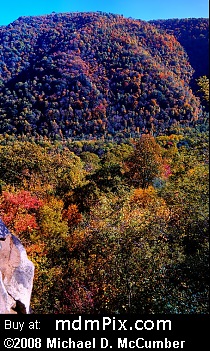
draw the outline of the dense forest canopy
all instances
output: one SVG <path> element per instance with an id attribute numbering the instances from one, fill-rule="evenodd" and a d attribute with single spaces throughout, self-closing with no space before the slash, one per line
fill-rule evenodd
<path id="1" fill-rule="evenodd" d="M 209 214 L 208 193 L 208 134 L 190 129 L 186 134 L 180 129 L 178 134 L 173 134 L 156 138 L 145 134 L 139 139 L 118 144 L 107 141 L 50 142 L 44 139 L 38 144 L 33 141 L 19 141 L 1 140 L 0 153 L 0 216 L 11 231 L 18 235 L 35 265 L 35 276 L 32 297 L 32 307 L 35 313 L 208 313 L 209 272 L 208 221 Z"/>
<path id="2" fill-rule="evenodd" d="M 153 25 L 144 21 L 128 19 L 118 15 L 99 13 L 75 13 L 53 14 L 45 16 L 31 17 L 21 17 L 9 25 L 0 28 L 0 132 L 8 135 L 46 136 L 59 139 L 66 138 L 111 138 L 115 136 L 137 136 L 148 131 L 155 135 L 165 132 L 173 125 L 194 125 L 202 113 L 199 100 L 192 91 L 189 85 L 194 71 L 189 61 L 189 50 L 185 50 L 178 40 L 180 36 L 171 35 L 159 25 Z M 207 28 L 207 20 L 197 20 L 199 28 Z M 181 27 L 180 32 L 188 31 L 189 22 Z M 200 41 L 207 42 L 202 31 Z M 199 54 L 200 67 L 204 66 Z"/>

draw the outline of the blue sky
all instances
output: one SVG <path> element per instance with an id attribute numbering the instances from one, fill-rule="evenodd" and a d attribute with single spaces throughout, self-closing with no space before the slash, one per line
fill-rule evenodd
<path id="1" fill-rule="evenodd" d="M 176 18 L 209 17 L 208 11 L 209 5 L 209 0 L 33 0 L 1 0 L 0 9 L 0 25 L 7 25 L 16 19 L 21 16 L 30 16 L 48 14 L 54 11 L 56 12 L 95 11 L 101 11 L 121 14 L 125 17 L 130 17 L 144 20 L 161 19 Z"/>

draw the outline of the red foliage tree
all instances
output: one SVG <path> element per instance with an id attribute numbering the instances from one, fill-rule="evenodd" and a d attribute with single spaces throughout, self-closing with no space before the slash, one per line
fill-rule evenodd
<path id="1" fill-rule="evenodd" d="M 26 231 L 30 231 L 38 228 L 36 217 L 36 212 L 42 204 L 42 201 L 28 191 L 22 190 L 16 192 L 11 192 L 3 191 L 0 200 L 0 214 L 2 218 L 5 223 L 9 228 L 9 229 L 14 230 L 16 234 L 20 234 Z"/>

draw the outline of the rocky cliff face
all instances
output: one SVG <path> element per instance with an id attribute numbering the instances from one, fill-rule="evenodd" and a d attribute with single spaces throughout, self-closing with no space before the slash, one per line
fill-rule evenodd
<path id="1" fill-rule="evenodd" d="M 0 314 L 13 313 L 21 313 L 26 314 L 30 313 L 30 301 L 33 284 L 34 270 L 34 265 L 28 258 L 25 250 L 19 239 L 12 235 L 0 219 Z"/>

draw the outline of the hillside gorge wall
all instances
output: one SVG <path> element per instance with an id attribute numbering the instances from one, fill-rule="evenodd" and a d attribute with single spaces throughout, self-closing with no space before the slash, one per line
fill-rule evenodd
<path id="1" fill-rule="evenodd" d="M 0 314 L 8 314 L 12 313 L 23 314 L 30 314 L 30 301 L 33 284 L 34 270 L 34 265 L 28 258 L 25 250 L 19 239 L 9 232 L 2 220 L 0 218 Z"/>

